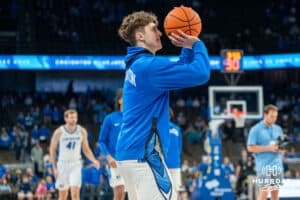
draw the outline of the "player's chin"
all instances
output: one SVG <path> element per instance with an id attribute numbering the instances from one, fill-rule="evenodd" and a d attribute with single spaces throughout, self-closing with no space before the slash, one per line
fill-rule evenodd
<path id="1" fill-rule="evenodd" d="M 157 51 L 162 49 L 162 45 L 160 41 L 159 44 L 157 46 Z"/>

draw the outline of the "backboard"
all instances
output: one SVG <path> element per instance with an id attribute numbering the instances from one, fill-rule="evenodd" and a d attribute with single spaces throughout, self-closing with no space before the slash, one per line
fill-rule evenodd
<path id="1" fill-rule="evenodd" d="M 263 115 L 263 90 L 261 86 L 209 86 L 209 115 L 210 119 L 234 119 L 233 112 L 237 111 L 243 113 L 246 119 L 261 119 Z"/>

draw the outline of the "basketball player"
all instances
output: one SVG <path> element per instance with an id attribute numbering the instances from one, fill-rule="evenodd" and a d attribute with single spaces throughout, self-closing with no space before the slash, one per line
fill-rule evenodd
<path id="1" fill-rule="evenodd" d="M 81 126 L 77 124 L 78 119 L 78 115 L 76 110 L 70 109 L 65 111 L 64 115 L 65 125 L 61 126 L 55 130 L 51 140 L 50 151 L 50 155 L 53 166 L 54 173 L 56 180 L 56 187 L 59 191 L 59 200 L 66 200 L 68 195 L 68 190 L 70 186 L 71 192 L 72 200 L 80 200 L 81 175 L 82 166 L 81 155 L 81 146 L 84 153 L 92 162 L 98 169 L 100 165 L 94 156 L 88 144 L 87 135 L 86 129 Z M 58 155 L 58 162 L 56 162 L 56 151 L 59 144 Z"/>
<path id="2" fill-rule="evenodd" d="M 168 168 L 175 187 L 177 193 L 179 198 L 179 192 L 182 191 L 181 169 L 181 162 L 182 142 L 182 133 L 179 127 L 174 123 L 172 121 L 174 117 L 174 113 L 172 109 L 170 107 L 170 119 L 169 126 L 170 126 L 169 130 L 170 136 L 170 142 L 169 146 L 168 153 L 165 158 L 165 161 Z"/>
<path id="3" fill-rule="evenodd" d="M 262 121 L 258 122 L 255 126 L 251 128 L 248 138 L 247 147 L 249 152 L 255 153 L 255 165 L 257 177 L 256 182 L 259 187 L 259 193 L 257 199 L 260 200 L 267 200 L 268 193 L 271 192 L 271 200 L 278 200 L 279 192 L 279 185 L 282 184 L 283 174 L 283 165 L 280 152 L 279 153 L 278 138 L 284 134 L 281 127 L 275 124 L 278 114 L 278 110 L 276 106 L 272 105 L 268 105 L 264 107 L 264 116 Z"/>
<path id="4" fill-rule="evenodd" d="M 106 116 L 103 122 L 99 135 L 98 143 L 99 143 L 101 151 L 105 156 L 109 166 L 109 174 L 110 176 L 109 181 L 110 185 L 113 189 L 114 193 L 114 200 L 124 200 L 125 196 L 124 181 L 118 170 L 115 159 L 115 148 L 118 136 L 120 131 L 120 127 L 122 122 L 122 89 L 118 89 L 115 99 L 115 109 L 118 111 L 113 112 Z"/>
<path id="5" fill-rule="evenodd" d="M 151 13 L 142 11 L 135 12 L 125 17 L 119 29 L 119 36 L 131 45 L 128 49 L 128 53 L 125 59 L 126 65 L 126 73 L 123 88 L 123 120 L 116 148 L 116 157 L 119 170 L 124 179 L 126 188 L 130 199 L 134 199 L 133 194 L 137 195 L 136 199 L 141 200 L 153 200 L 170 199 L 175 200 L 177 196 L 168 171 L 165 165 L 163 155 L 166 155 L 168 150 L 170 137 L 169 130 L 169 90 L 190 87 L 203 84 L 207 82 L 210 76 L 210 69 L 209 60 L 206 48 L 203 42 L 196 37 L 187 35 L 182 32 L 178 35 L 172 34 L 169 37 L 174 46 L 183 47 L 179 61 L 174 63 L 163 57 L 155 56 L 155 53 L 162 48 L 160 37 L 163 34 L 159 31 L 157 17 Z"/>

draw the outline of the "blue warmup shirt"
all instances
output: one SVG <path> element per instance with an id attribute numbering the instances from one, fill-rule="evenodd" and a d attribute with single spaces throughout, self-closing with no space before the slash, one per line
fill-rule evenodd
<path id="1" fill-rule="evenodd" d="M 263 122 L 265 121 L 261 121 L 251 128 L 250 131 L 248 138 L 247 145 L 251 145 L 268 146 L 272 142 L 279 143 L 277 142 L 277 138 L 283 134 L 282 129 L 277 125 L 273 125 L 269 127 Z M 282 169 L 283 167 L 280 153 L 276 152 L 262 152 L 258 153 L 255 153 L 255 158 L 256 172 L 261 173 L 259 172 L 263 171 L 268 165 L 270 169 L 274 166 L 278 166 Z"/>
<path id="2" fill-rule="evenodd" d="M 164 155 L 167 155 L 167 150 L 169 146 L 169 90 L 192 87 L 206 83 L 209 79 L 210 75 L 210 68 L 208 55 L 206 47 L 202 41 L 194 42 L 192 50 L 183 48 L 180 55 L 179 60 L 175 63 L 166 58 L 159 56 L 155 56 L 150 53 L 145 53 L 145 48 L 139 47 L 128 47 L 128 53 L 124 61 L 133 60 L 127 68 L 123 88 L 123 121 L 116 148 L 116 160 L 132 160 L 143 159 L 145 154 L 146 144 L 151 129 L 153 118 L 157 118 L 157 128 L 159 137 Z M 148 147 L 147 152 L 154 148 L 153 142 Z"/>
<path id="3" fill-rule="evenodd" d="M 181 168 L 181 161 L 182 143 L 182 133 L 179 127 L 173 123 L 171 122 L 169 123 L 170 129 L 169 128 L 170 138 L 170 142 L 168 150 L 168 154 L 166 155 L 165 160 L 167 167 L 172 169 L 173 168 Z"/>
<path id="4" fill-rule="evenodd" d="M 118 111 L 114 112 L 113 112 L 106 116 L 104 120 L 99 134 L 98 141 L 101 151 L 105 156 L 110 155 L 115 158 L 116 145 L 119 134 L 122 121 L 122 113 Z"/>

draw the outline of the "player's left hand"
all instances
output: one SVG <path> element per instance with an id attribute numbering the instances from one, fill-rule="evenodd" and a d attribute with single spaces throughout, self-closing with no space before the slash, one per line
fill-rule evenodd
<path id="1" fill-rule="evenodd" d="M 100 168 L 100 164 L 98 160 L 94 160 L 93 163 L 93 164 L 97 170 L 98 169 Z"/>

